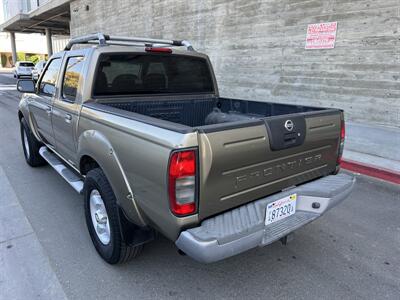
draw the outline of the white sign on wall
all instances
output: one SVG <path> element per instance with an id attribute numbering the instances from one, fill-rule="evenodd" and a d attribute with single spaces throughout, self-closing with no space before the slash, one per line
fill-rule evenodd
<path id="1" fill-rule="evenodd" d="M 328 22 L 330 23 L 325 23 L 309 24 L 307 30 L 306 42 L 305 49 L 330 49 L 334 48 L 335 44 L 337 28 L 337 22 Z"/>

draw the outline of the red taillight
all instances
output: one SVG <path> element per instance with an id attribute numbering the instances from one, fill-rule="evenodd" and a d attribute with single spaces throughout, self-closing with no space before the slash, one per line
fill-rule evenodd
<path id="1" fill-rule="evenodd" d="M 338 155 L 337 164 L 340 164 L 341 162 L 344 147 L 345 135 L 345 122 L 342 115 L 341 123 L 340 140 Z"/>
<path id="2" fill-rule="evenodd" d="M 345 138 L 345 123 L 343 119 L 341 122 L 341 141 L 344 142 Z"/>
<path id="3" fill-rule="evenodd" d="M 145 50 L 147 52 L 157 52 L 168 53 L 172 53 L 172 49 L 168 48 L 158 47 L 146 47 Z"/>
<path id="4" fill-rule="evenodd" d="M 169 164 L 169 196 L 171 211 L 178 216 L 183 216 L 193 214 L 196 210 L 196 150 L 187 150 L 186 151 L 174 152 L 171 156 Z"/>

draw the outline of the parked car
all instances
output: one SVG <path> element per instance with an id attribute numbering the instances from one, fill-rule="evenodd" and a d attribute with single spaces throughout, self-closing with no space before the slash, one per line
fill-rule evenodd
<path id="1" fill-rule="evenodd" d="M 32 62 L 28 61 L 18 61 L 20 62 L 16 62 L 13 73 L 14 73 L 14 78 L 27 77 L 31 77 L 32 75 L 32 71 L 35 65 Z"/>
<path id="2" fill-rule="evenodd" d="M 36 81 L 38 80 L 41 73 L 46 63 L 46 61 L 44 60 L 40 60 L 39 63 L 38 61 L 32 71 L 32 80 Z"/>
<path id="3" fill-rule="evenodd" d="M 207 263 L 217 261 L 259 246 L 264 246 L 278 240 L 286 241 L 291 232 L 318 218 L 347 197 L 352 190 L 355 180 L 352 176 L 339 172 L 345 136 L 343 111 L 339 109 L 225 98 L 220 96 L 209 58 L 205 55 L 195 51 L 188 41 L 176 41 L 118 37 L 96 34 L 71 40 L 64 51 L 53 55 L 48 62 L 36 87 L 32 80 L 19 80 L 17 86 L 19 91 L 25 92 L 19 104 L 20 133 L 26 162 L 33 167 L 48 163 L 79 193 L 83 194 L 87 227 L 94 245 L 101 257 L 110 264 L 121 263 L 138 255 L 146 242 L 152 241 L 157 231 L 172 240 L 180 250 L 198 261 Z M 71 51 L 74 44 L 99 42 L 98 46 Z"/>

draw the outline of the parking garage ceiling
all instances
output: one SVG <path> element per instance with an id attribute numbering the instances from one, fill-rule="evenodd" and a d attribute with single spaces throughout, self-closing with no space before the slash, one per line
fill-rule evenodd
<path id="1" fill-rule="evenodd" d="M 5 31 L 21 33 L 44 33 L 45 29 L 49 28 L 53 34 L 68 35 L 70 34 L 70 8 L 69 1 L 63 0 L 57 0 L 55 1 L 51 1 L 28 13 L 19 14 L 6 21 L 6 22 L 0 25 L 0 31 Z"/>

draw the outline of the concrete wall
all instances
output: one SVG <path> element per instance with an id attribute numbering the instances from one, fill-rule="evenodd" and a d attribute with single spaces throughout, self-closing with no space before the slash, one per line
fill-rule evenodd
<path id="1" fill-rule="evenodd" d="M 345 109 L 347 118 L 354 121 L 395 126 L 400 126 L 400 0 L 334 0 L 330 1 L 298 0 L 213 0 L 200 1 L 196 0 L 149 0 L 145 1 L 111 0 L 100 1 L 92 0 L 77 0 L 71 3 L 71 30 L 72 36 L 99 31 L 112 34 L 187 39 L 193 42 L 195 48 L 210 55 L 219 81 L 220 91 L 222 96 L 268 101 L 285 102 L 341 108 Z M 338 21 L 336 48 L 331 50 L 304 50 L 307 23 Z"/>

